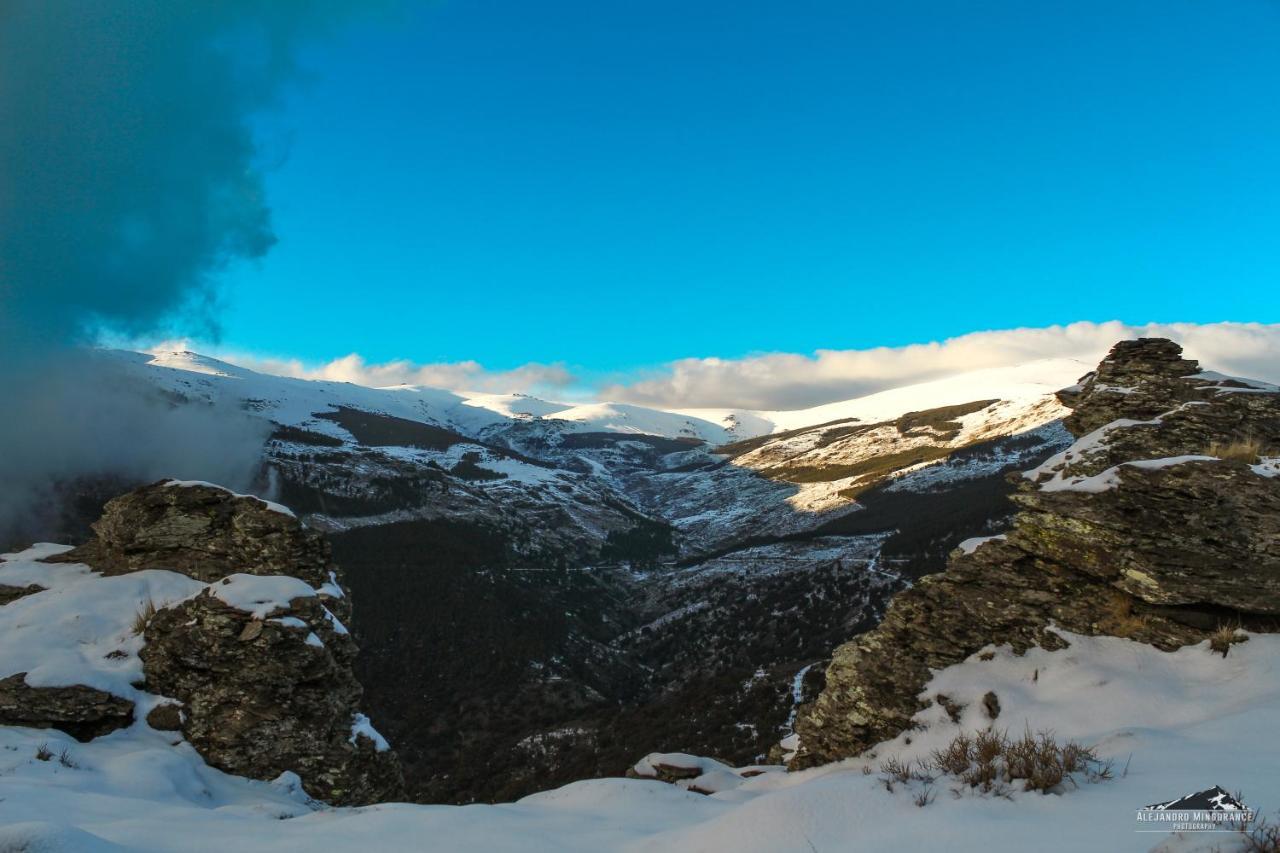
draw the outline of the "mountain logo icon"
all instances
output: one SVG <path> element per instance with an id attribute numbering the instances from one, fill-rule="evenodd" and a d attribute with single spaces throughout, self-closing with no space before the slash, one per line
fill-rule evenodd
<path id="1" fill-rule="evenodd" d="M 1213 787 L 1166 802 L 1153 804 L 1144 807 L 1150 810 L 1215 811 L 1246 810 L 1246 806 L 1221 787 L 1216 785 Z"/>

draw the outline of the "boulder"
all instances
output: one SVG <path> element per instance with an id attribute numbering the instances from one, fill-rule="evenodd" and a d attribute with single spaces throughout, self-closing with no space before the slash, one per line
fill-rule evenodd
<path id="1" fill-rule="evenodd" d="M 131 725 L 134 719 L 134 703 L 106 692 L 82 685 L 55 687 L 32 687 L 25 682 L 26 673 L 18 673 L 0 680 L 0 724 L 38 728 L 56 728 L 84 742 Z"/>
<path id="2" fill-rule="evenodd" d="M 2 606 L 23 597 L 43 591 L 45 588 L 38 585 L 32 584 L 20 587 L 12 585 L 0 584 L 0 606 Z"/>
<path id="3" fill-rule="evenodd" d="M 166 702 L 157 705 L 147 714 L 146 719 L 148 726 L 158 731 L 181 731 L 183 719 L 181 707 L 174 703 Z"/>

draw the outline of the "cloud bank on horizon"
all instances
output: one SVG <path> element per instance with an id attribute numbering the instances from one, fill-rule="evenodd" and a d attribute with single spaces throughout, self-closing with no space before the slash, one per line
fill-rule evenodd
<path id="1" fill-rule="evenodd" d="M 819 350 L 812 354 L 769 353 L 737 358 L 685 358 L 646 372 L 637 378 L 603 384 L 590 392 L 594 399 L 638 404 L 659 408 L 733 408 L 763 410 L 790 410 L 825 404 L 973 370 L 1011 366 L 1041 359 L 1068 358 L 1080 361 L 1082 373 L 1094 366 L 1117 340 L 1142 336 L 1171 338 L 1182 343 L 1189 357 L 1198 358 L 1206 369 L 1280 383 L 1280 324 L 1226 322 L 1205 324 L 1179 323 L 1134 325 L 1111 321 L 975 332 L 939 342 L 855 350 Z M 580 378 L 563 365 L 532 363 L 507 371 L 488 371 L 478 362 L 419 364 L 404 360 L 371 365 L 356 353 L 311 367 L 296 359 L 268 359 L 234 355 L 222 357 L 240 366 L 277 375 L 348 382 L 374 387 L 408 384 L 472 391 L 549 395 L 583 386 Z"/>
<path id="2" fill-rule="evenodd" d="M 556 393 L 576 384 L 579 379 L 562 364 L 529 363 L 510 370 L 491 371 L 475 360 L 449 363 L 417 364 L 406 359 L 371 365 L 360 355 L 354 353 L 319 365 L 308 365 L 297 359 L 259 357 L 237 354 L 219 356 L 222 360 L 263 373 L 303 379 L 345 382 L 375 388 L 403 385 L 414 385 L 491 393 Z M 199 348 L 186 341 L 160 343 L 150 351 Z"/>
<path id="3" fill-rule="evenodd" d="M 1137 337 L 1168 337 L 1182 344 L 1189 358 L 1198 358 L 1207 369 L 1276 382 L 1280 380 L 1280 324 L 1234 323 L 1183 323 L 1131 325 L 1115 322 L 1077 322 L 1070 325 L 975 332 L 940 342 L 859 350 L 820 350 L 811 355 L 778 353 L 757 355 L 740 359 L 692 358 L 670 363 L 656 376 L 603 388 L 601 395 L 640 404 L 670 407 L 735 407 L 757 409 L 797 409 L 851 398 L 972 370 L 1010 366 L 1047 358 L 1070 358 L 1082 361 L 1082 371 L 1092 369 L 1116 341 Z"/>

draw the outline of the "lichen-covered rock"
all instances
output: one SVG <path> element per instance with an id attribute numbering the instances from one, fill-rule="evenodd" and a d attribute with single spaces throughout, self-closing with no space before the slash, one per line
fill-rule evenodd
<path id="1" fill-rule="evenodd" d="M 1119 342 L 1094 372 L 1085 376 L 1079 385 L 1059 392 L 1058 399 L 1074 411 L 1063 420 L 1066 426 L 1075 436 L 1081 436 L 1118 419 L 1148 420 L 1189 398 L 1190 387 L 1184 380 L 1198 372 L 1198 362 L 1183 358 L 1180 346 L 1167 339 L 1145 338 Z"/>
<path id="2" fill-rule="evenodd" d="M 159 611 L 148 623 L 142 655 L 147 690 L 182 701 L 181 731 L 208 763 L 232 774 L 267 780 L 289 771 L 299 774 L 309 795 L 334 804 L 357 805 L 393 799 L 401 795 L 402 785 L 397 758 L 357 710 L 362 691 L 351 670 L 356 648 L 341 621 L 299 580 L 235 574 L 179 605 Z"/>
<path id="3" fill-rule="evenodd" d="M 106 692 L 82 685 L 55 687 L 32 687 L 25 682 L 26 673 L 18 673 L 0 680 L 0 724 L 38 728 L 56 728 L 84 742 L 130 725 L 134 718 L 134 703 Z"/>
<path id="4" fill-rule="evenodd" d="M 799 769 L 851 756 L 906 729 L 926 701 L 919 697 L 933 670 L 956 664 L 990 644 L 1009 644 L 1019 652 L 1035 644 L 1052 650 L 1065 644 L 1052 625 L 1077 633 L 1124 636 L 1169 650 L 1204 639 L 1220 622 L 1253 621 L 1262 628 L 1280 609 L 1280 470 L 1265 456 L 1280 445 L 1280 389 L 1203 373 L 1169 340 L 1145 339 L 1119 343 L 1092 375 L 1059 397 L 1075 411 L 1065 422 L 1078 442 L 1031 473 L 1014 476 L 1020 490 L 1012 497 L 1020 510 L 1008 535 L 953 554 L 945 573 L 926 578 L 894 599 L 879 627 L 835 650 L 821 695 L 798 713 L 799 749 L 789 766 Z M 1225 444 L 1235 444 L 1231 455 L 1256 458 L 1218 458 Z"/>
<path id="5" fill-rule="evenodd" d="M 362 692 L 352 670 L 357 649 L 344 624 L 351 610 L 324 537 L 303 528 L 287 509 L 211 485 L 163 481 L 110 500 L 89 544 L 44 560 L 87 563 L 104 574 L 119 575 L 146 569 L 173 570 L 210 585 L 195 595 L 160 609 L 144 620 L 142 658 L 145 691 L 170 699 L 149 709 L 146 723 L 157 730 L 180 732 L 210 765 L 237 775 L 271 781 L 287 771 L 297 773 L 310 796 L 336 804 L 357 805 L 397 798 L 403 790 L 398 759 L 358 708 Z M 130 723 L 134 703 L 85 687 L 30 689 L 17 675 L 0 683 L 0 722 L 53 726 L 90 737 Z"/>
<path id="6" fill-rule="evenodd" d="M 177 571 L 204 582 L 213 582 L 233 573 L 294 576 L 318 588 L 329 583 L 338 584 L 328 545 L 322 534 L 304 528 L 288 510 L 254 497 L 237 495 L 215 485 L 163 481 L 134 490 L 108 502 L 99 521 L 92 525 L 95 537 L 84 545 L 52 559 L 63 562 L 83 562 L 108 575 L 154 568 Z"/>
<path id="7" fill-rule="evenodd" d="M 1021 510 L 1007 539 L 1012 545 L 1079 572 L 1092 575 L 1149 604 L 1217 606 L 1254 614 L 1280 614 L 1280 480 L 1259 474 L 1243 461 L 1194 460 L 1157 468 L 1121 465 L 1114 486 L 1097 493 L 1069 491 L 1044 492 L 1030 487 L 1012 497 Z"/>

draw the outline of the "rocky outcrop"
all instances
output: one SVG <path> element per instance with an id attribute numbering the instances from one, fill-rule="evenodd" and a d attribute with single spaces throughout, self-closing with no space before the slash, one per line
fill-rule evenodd
<path id="1" fill-rule="evenodd" d="M 91 739 L 131 725 L 134 719 L 134 703 L 101 690 L 82 685 L 59 687 L 32 687 L 25 682 L 26 673 L 18 673 L 0 680 L 0 724 L 40 728 L 56 728 L 82 741 Z"/>
<path id="2" fill-rule="evenodd" d="M 358 710 L 362 690 L 351 671 L 356 649 L 345 627 L 305 583 L 290 578 L 232 575 L 190 600 L 158 612 L 148 623 L 141 653 L 148 690 L 182 701 L 181 731 L 208 763 L 232 774 L 271 780 L 287 770 L 299 774 L 309 795 L 334 804 L 364 804 L 398 798 L 402 784 L 395 755 Z"/>
<path id="3" fill-rule="evenodd" d="M 213 582 L 233 573 L 294 576 L 318 587 L 335 580 L 327 543 L 319 533 L 305 529 L 286 508 L 254 497 L 235 495 L 220 487 L 208 484 L 161 481 L 113 499 L 105 505 L 101 519 L 92 525 L 94 538 L 82 546 L 55 558 L 60 561 L 85 563 L 108 575 L 153 568 L 176 571 L 205 582 Z"/>
<path id="4" fill-rule="evenodd" d="M 800 768 L 849 757 L 908 728 L 915 713 L 938 698 L 920 696 L 933 671 L 960 662 L 990 644 L 1008 644 L 1019 652 L 1035 644 L 1052 650 L 1067 644 L 1053 626 L 1077 633 L 1123 636 L 1169 650 L 1202 640 L 1221 623 L 1268 624 L 1280 608 L 1280 467 L 1271 456 L 1280 445 L 1280 389 L 1202 372 L 1170 340 L 1146 339 L 1119 343 L 1095 372 L 1059 397 L 1075 410 L 1065 422 L 1078 441 L 1034 471 L 1016 476 L 1020 487 L 1012 498 L 1019 510 L 1010 533 L 955 552 L 945 572 L 928 578 L 895 598 L 878 628 L 835 650 L 822 695 L 798 714 L 799 749 L 789 766 Z"/>
<path id="5" fill-rule="evenodd" d="M 237 775 L 270 781 L 288 770 L 297 774 L 309 795 L 334 804 L 355 805 L 395 799 L 403 792 L 397 757 L 359 709 L 362 690 L 352 671 L 357 649 L 344 623 L 351 611 L 325 538 L 304 528 L 288 510 L 253 497 L 237 495 L 217 486 L 161 481 L 109 501 L 94 528 L 95 538 L 85 545 L 46 560 L 85 563 L 109 576 L 147 569 L 173 570 L 210 585 L 195 596 L 141 617 L 144 642 L 141 652 L 145 691 L 171 700 L 151 708 L 145 719 L 154 729 L 180 731 L 210 765 Z M 94 736 L 131 723 L 134 703 L 87 687 L 30 688 L 19 674 L 0 682 L 0 722 L 53 727 Z"/>

